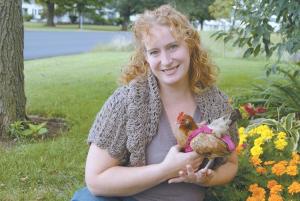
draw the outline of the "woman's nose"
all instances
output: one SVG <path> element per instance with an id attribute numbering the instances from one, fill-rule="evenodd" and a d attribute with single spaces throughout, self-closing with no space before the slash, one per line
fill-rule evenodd
<path id="1" fill-rule="evenodd" d="M 162 51 L 161 58 L 161 65 L 166 66 L 170 65 L 172 63 L 172 59 L 170 53 L 169 53 L 165 51 L 163 53 Z"/>

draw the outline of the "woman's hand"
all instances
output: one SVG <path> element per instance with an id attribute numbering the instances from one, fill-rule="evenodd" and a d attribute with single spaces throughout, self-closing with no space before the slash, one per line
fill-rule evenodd
<path id="1" fill-rule="evenodd" d="M 204 186 L 205 186 L 209 183 L 212 178 L 214 174 L 214 171 L 210 169 L 200 169 L 199 171 L 195 171 L 198 170 L 194 168 L 190 165 L 187 165 L 186 167 L 186 171 L 179 171 L 179 177 L 175 178 L 169 180 L 168 183 L 178 183 L 182 182 L 198 184 Z"/>
<path id="2" fill-rule="evenodd" d="M 174 145 L 176 146 L 171 147 L 168 153 L 165 158 L 161 164 L 164 168 L 163 168 L 165 172 L 166 170 L 167 175 L 167 179 L 173 178 L 178 176 L 178 172 L 181 171 L 186 172 L 186 166 L 188 165 L 192 167 L 190 168 L 198 169 L 204 158 L 200 156 L 195 152 L 191 152 L 187 153 L 180 152 L 180 149 L 178 145 Z"/>

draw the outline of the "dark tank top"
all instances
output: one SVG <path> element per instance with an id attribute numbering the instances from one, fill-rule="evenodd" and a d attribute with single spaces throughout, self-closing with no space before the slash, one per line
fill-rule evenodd
<path id="1" fill-rule="evenodd" d="M 139 201 L 203 201 L 205 193 L 205 188 L 195 184 L 187 183 L 180 183 L 168 184 L 167 181 L 156 186 L 142 192 L 133 196 L 133 197 Z M 157 136 L 156 134 L 152 140 L 147 147 L 146 152 L 146 165 L 155 164 L 162 162 L 171 147 L 177 144 L 176 140 L 173 133 L 170 125 L 165 111 L 163 109 L 160 119 Z M 200 111 L 197 106 L 194 116 L 195 122 L 200 122 Z"/>

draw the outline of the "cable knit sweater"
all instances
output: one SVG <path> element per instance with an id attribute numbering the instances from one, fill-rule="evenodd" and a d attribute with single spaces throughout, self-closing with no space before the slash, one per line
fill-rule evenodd
<path id="1" fill-rule="evenodd" d="M 162 107 L 160 98 L 158 85 L 156 79 L 152 73 L 149 73 L 147 79 L 137 79 L 133 81 L 127 86 L 119 87 L 110 97 L 105 103 L 100 111 L 97 115 L 89 134 L 88 139 L 88 143 L 94 143 L 99 147 L 108 151 L 111 156 L 119 160 L 122 165 L 133 166 L 140 166 L 145 165 L 145 153 L 147 144 L 152 140 L 153 136 L 157 134 L 158 125 Z M 197 106 L 198 106 L 201 112 L 202 119 L 209 122 L 230 112 L 231 108 L 228 102 L 228 98 L 215 87 L 212 87 L 207 89 L 200 94 L 195 96 Z M 236 133 L 236 128 L 232 127 L 231 133 Z M 237 142 L 237 138 L 235 134 L 233 137 L 235 142 Z"/>

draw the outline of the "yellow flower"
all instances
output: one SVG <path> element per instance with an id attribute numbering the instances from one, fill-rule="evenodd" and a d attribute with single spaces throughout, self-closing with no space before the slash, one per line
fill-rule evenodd
<path id="1" fill-rule="evenodd" d="M 295 193 L 300 193 L 300 183 L 299 182 L 295 182 L 295 180 L 288 188 L 288 192 L 293 195 Z"/>
<path id="2" fill-rule="evenodd" d="M 261 137 L 258 138 L 254 140 L 254 144 L 255 146 L 259 146 L 263 144 L 264 143 L 264 139 Z"/>
<path id="3" fill-rule="evenodd" d="M 245 128 L 244 127 L 240 127 L 238 131 L 239 135 L 239 145 L 241 145 L 245 143 L 247 139 L 247 135 L 245 133 Z"/>
<path id="4" fill-rule="evenodd" d="M 263 153 L 263 149 L 259 146 L 253 146 L 250 151 L 252 156 L 258 156 L 262 154 Z"/>
<path id="5" fill-rule="evenodd" d="M 268 128 L 269 129 L 264 129 L 261 133 L 261 137 L 266 140 L 268 140 L 272 138 L 274 134 L 273 134 L 272 130 Z"/>
<path id="6" fill-rule="evenodd" d="M 286 140 L 284 139 L 280 139 L 282 138 L 278 139 L 274 142 L 275 146 L 275 148 L 279 150 L 283 150 L 287 145 L 288 144 Z"/>
<path id="7" fill-rule="evenodd" d="M 286 174 L 290 175 L 291 176 L 296 176 L 298 174 L 298 170 L 296 165 L 291 165 L 287 166 L 286 170 Z"/>
<path id="8" fill-rule="evenodd" d="M 286 133 L 284 132 L 279 132 L 277 136 L 277 138 L 284 138 L 285 140 L 286 137 Z"/>

